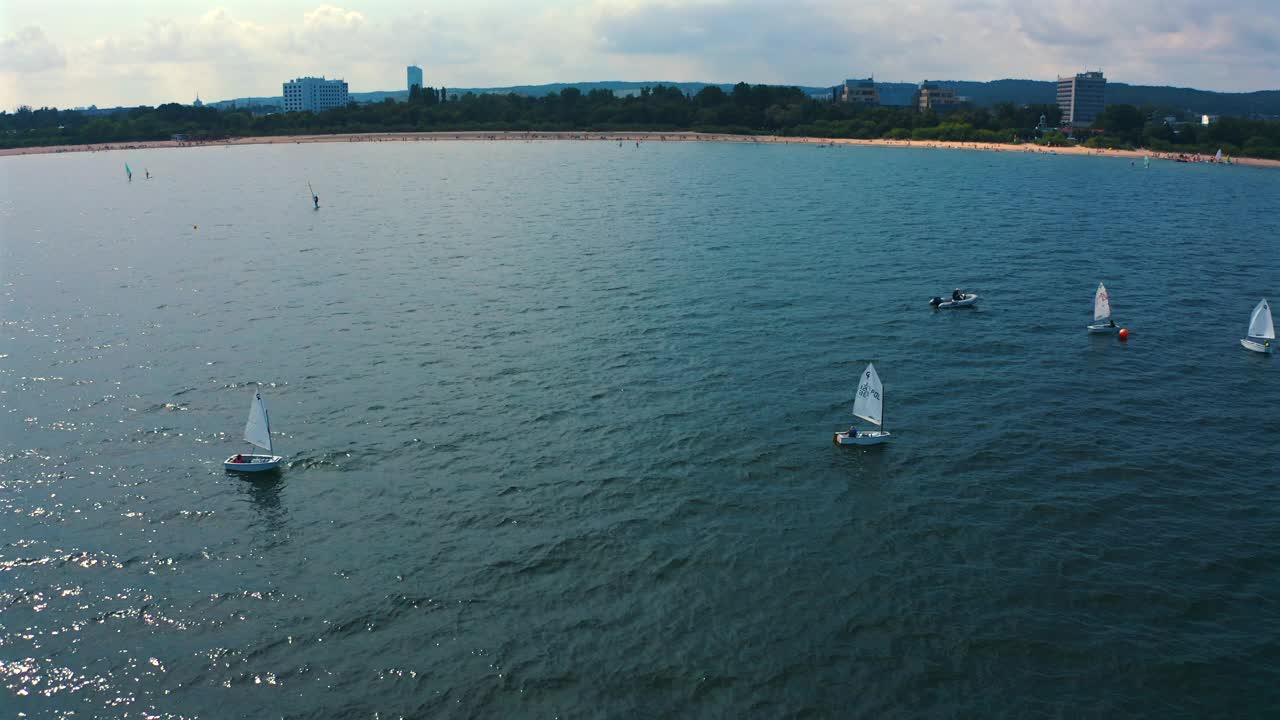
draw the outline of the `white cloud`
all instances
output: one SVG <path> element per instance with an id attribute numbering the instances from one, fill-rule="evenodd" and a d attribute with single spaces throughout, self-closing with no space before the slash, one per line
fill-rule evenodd
<path id="1" fill-rule="evenodd" d="M 27 26 L 10 35 L 0 42 L 0 72 L 36 73 L 63 67 L 66 61 L 64 54 L 50 41 L 45 36 L 41 28 L 34 26 Z"/>
<path id="2" fill-rule="evenodd" d="M 1042 78 L 1101 66 L 1113 81 L 1236 90 L 1275 89 L 1280 82 L 1280 1 L 1260 0 L 1080 0 L 1068 5 L 1010 0 L 910 0 L 901 4 L 870 0 L 642 0 L 439 0 L 422 9 L 396 10 L 394 0 L 365 0 L 356 8 L 324 3 L 287 12 L 241 0 L 220 0 L 229 6 L 187 13 L 159 0 L 132 0 L 152 13 L 83 12 L 52 21 L 42 5 L 15 0 L 15 14 L 37 19 L 0 42 L 0 107 L 26 103 L 111 105 L 189 100 L 197 90 L 207 99 L 279 94 L 282 80 L 308 74 L 345 77 L 354 92 L 401 88 L 405 64 L 421 64 L 429 84 L 465 87 L 595 80 L 739 81 L 823 85 L 873 73 L 879 80 Z M 46 38 L 40 27 L 58 27 L 59 43 Z"/>
<path id="3" fill-rule="evenodd" d="M 365 15 L 355 11 L 350 11 L 337 7 L 325 5 L 304 13 L 304 28 L 315 31 L 355 31 L 366 24 Z"/>
<path id="4" fill-rule="evenodd" d="M 274 47 L 284 38 L 281 33 L 234 17 L 224 9 L 214 9 L 195 19 L 151 18 L 145 20 L 142 28 L 135 32 L 102 36 L 92 41 L 83 50 L 83 60 L 110 65 L 176 65 L 211 62 L 238 63 L 258 57 L 264 59 L 277 52 Z"/>

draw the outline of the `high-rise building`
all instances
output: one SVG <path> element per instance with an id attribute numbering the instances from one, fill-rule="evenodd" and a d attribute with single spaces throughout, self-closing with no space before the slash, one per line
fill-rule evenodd
<path id="1" fill-rule="evenodd" d="M 321 112 L 326 110 L 345 106 L 348 102 L 348 84 L 342 80 L 328 80 L 322 77 L 302 77 L 283 83 L 284 111 L 289 112 L 300 111 Z"/>
<path id="2" fill-rule="evenodd" d="M 1058 76 L 1057 103 L 1062 113 L 1062 123 L 1075 127 L 1091 125 L 1105 107 L 1105 92 L 1106 80 L 1101 71 L 1090 71 L 1070 77 Z"/>
<path id="3" fill-rule="evenodd" d="M 873 105 L 879 105 L 880 100 L 873 78 L 864 79 L 846 79 L 843 85 L 834 87 L 832 93 L 832 99 L 837 102 L 854 103 Z"/>
<path id="4" fill-rule="evenodd" d="M 922 112 L 927 110 L 942 111 L 953 109 L 959 105 L 961 101 L 953 88 L 944 87 L 935 82 L 925 80 L 920 83 L 914 97 L 914 104 L 917 110 Z"/>
<path id="5" fill-rule="evenodd" d="M 421 89 L 423 86 L 423 73 L 420 67 L 411 65 L 407 67 L 407 87 L 411 90 L 416 85 Z"/>

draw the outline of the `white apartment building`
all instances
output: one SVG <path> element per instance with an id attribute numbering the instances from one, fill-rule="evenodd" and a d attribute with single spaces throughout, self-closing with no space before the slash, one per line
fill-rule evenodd
<path id="1" fill-rule="evenodd" d="M 289 112 L 300 111 L 321 112 L 326 110 L 345 106 L 348 102 L 348 84 L 342 80 L 327 80 L 323 77 L 302 77 L 283 83 L 283 95 L 284 111 Z"/>

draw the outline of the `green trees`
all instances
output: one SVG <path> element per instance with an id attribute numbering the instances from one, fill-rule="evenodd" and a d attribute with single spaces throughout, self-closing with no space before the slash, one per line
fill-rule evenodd
<path id="1" fill-rule="evenodd" d="M 883 138 L 997 143 L 1037 141 L 1055 146 L 1071 142 L 1056 130 L 1041 134 L 1040 117 L 1050 129 L 1060 126 L 1061 113 L 1055 105 L 1000 103 L 988 108 L 963 105 L 948 112 L 917 112 L 914 108 L 836 103 L 807 96 L 797 88 L 738 83 L 729 90 L 710 85 L 691 96 L 677 88 L 658 85 L 620 96 L 604 88 L 584 93 L 572 87 L 541 97 L 507 94 L 449 94 L 445 88 L 412 88 L 407 102 L 386 101 L 370 104 L 354 104 L 322 113 L 279 113 L 256 115 L 244 109 L 220 111 L 209 107 L 198 108 L 174 103 L 123 110 L 107 116 L 24 106 L 11 113 L 0 112 L 0 147 L 15 147 L 162 139 L 181 132 L 196 140 L 240 136 L 320 133 L 478 130 L 491 131 L 522 131 L 693 130 L 845 138 Z M 1280 159 L 1280 122 L 1226 118 L 1207 126 L 1185 123 L 1165 124 L 1163 111 L 1116 103 L 1104 109 L 1088 142 L 1096 146 L 1140 145 L 1166 151 L 1213 153 L 1219 146 L 1227 153 Z"/>
<path id="2" fill-rule="evenodd" d="M 1106 135 L 1119 139 L 1126 143 L 1136 145 L 1141 144 L 1141 137 L 1146 121 L 1146 117 L 1136 106 L 1124 104 L 1113 104 L 1107 106 L 1098 116 L 1093 124 L 1094 128 L 1103 129 Z"/>

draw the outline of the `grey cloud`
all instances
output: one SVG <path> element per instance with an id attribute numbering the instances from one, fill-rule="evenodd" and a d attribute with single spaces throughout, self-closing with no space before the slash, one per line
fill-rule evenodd
<path id="1" fill-rule="evenodd" d="M 635 56 L 660 56 L 679 63 L 697 76 L 670 79 L 714 79 L 727 81 L 823 83 L 843 77 L 855 57 L 872 44 L 860 37 L 861 31 L 835 19 L 820 2 L 796 2 L 783 6 L 761 0 L 751 2 L 686 5 L 653 4 L 606 10 L 596 20 L 591 29 L 599 52 L 625 62 L 636 62 Z"/>
<path id="2" fill-rule="evenodd" d="M 723 43 L 724 38 L 708 32 L 708 26 L 713 26 L 721 8 L 678 7 L 661 5 L 653 5 L 608 12 L 596 23 L 596 30 L 606 50 L 623 54 L 657 54 L 680 53 L 701 50 Z"/>
<path id="3" fill-rule="evenodd" d="M 677 54 L 725 49 L 767 49 L 768 54 L 797 53 L 836 49 L 848 44 L 834 32 L 818 5 L 798 1 L 782 8 L 767 1 L 702 5 L 677 5 L 655 4 L 606 11 L 596 22 L 594 30 L 606 51 L 621 54 Z"/>
<path id="4" fill-rule="evenodd" d="M 1104 45 L 1109 41 L 1104 26 L 1091 22 L 1081 23 L 1085 29 L 1074 28 L 1063 19 L 1052 15 L 1055 11 L 1051 9 L 1047 12 L 1043 9 L 1028 5 L 1015 5 L 1015 11 L 1022 32 L 1033 41 L 1041 45 L 1052 46 L 1064 45 L 1082 47 L 1095 47 Z"/>
<path id="5" fill-rule="evenodd" d="M 872 74 L 890 81 L 946 76 L 958 78 L 1049 77 L 1090 67 L 1104 67 L 1115 80 L 1137 83 L 1200 85 L 1221 89 L 1276 87 L 1274 68 L 1280 60 L 1280 2 L 1273 0 L 1081 0 L 1067 5 L 1013 0 L 920 0 L 902 5 L 854 0 L 808 0 L 784 4 L 760 0 L 683 4 L 675 0 L 640 0 L 620 6 L 604 5 L 592 28 L 601 52 L 616 59 L 652 55 L 679 61 L 724 80 L 750 75 L 751 80 L 822 84 L 850 74 Z"/>
<path id="6" fill-rule="evenodd" d="M 0 42 L 0 71 L 23 72 L 37 72 L 61 68 L 66 65 L 66 58 L 63 52 L 50 41 L 39 27 L 27 26 L 10 35 Z"/>

